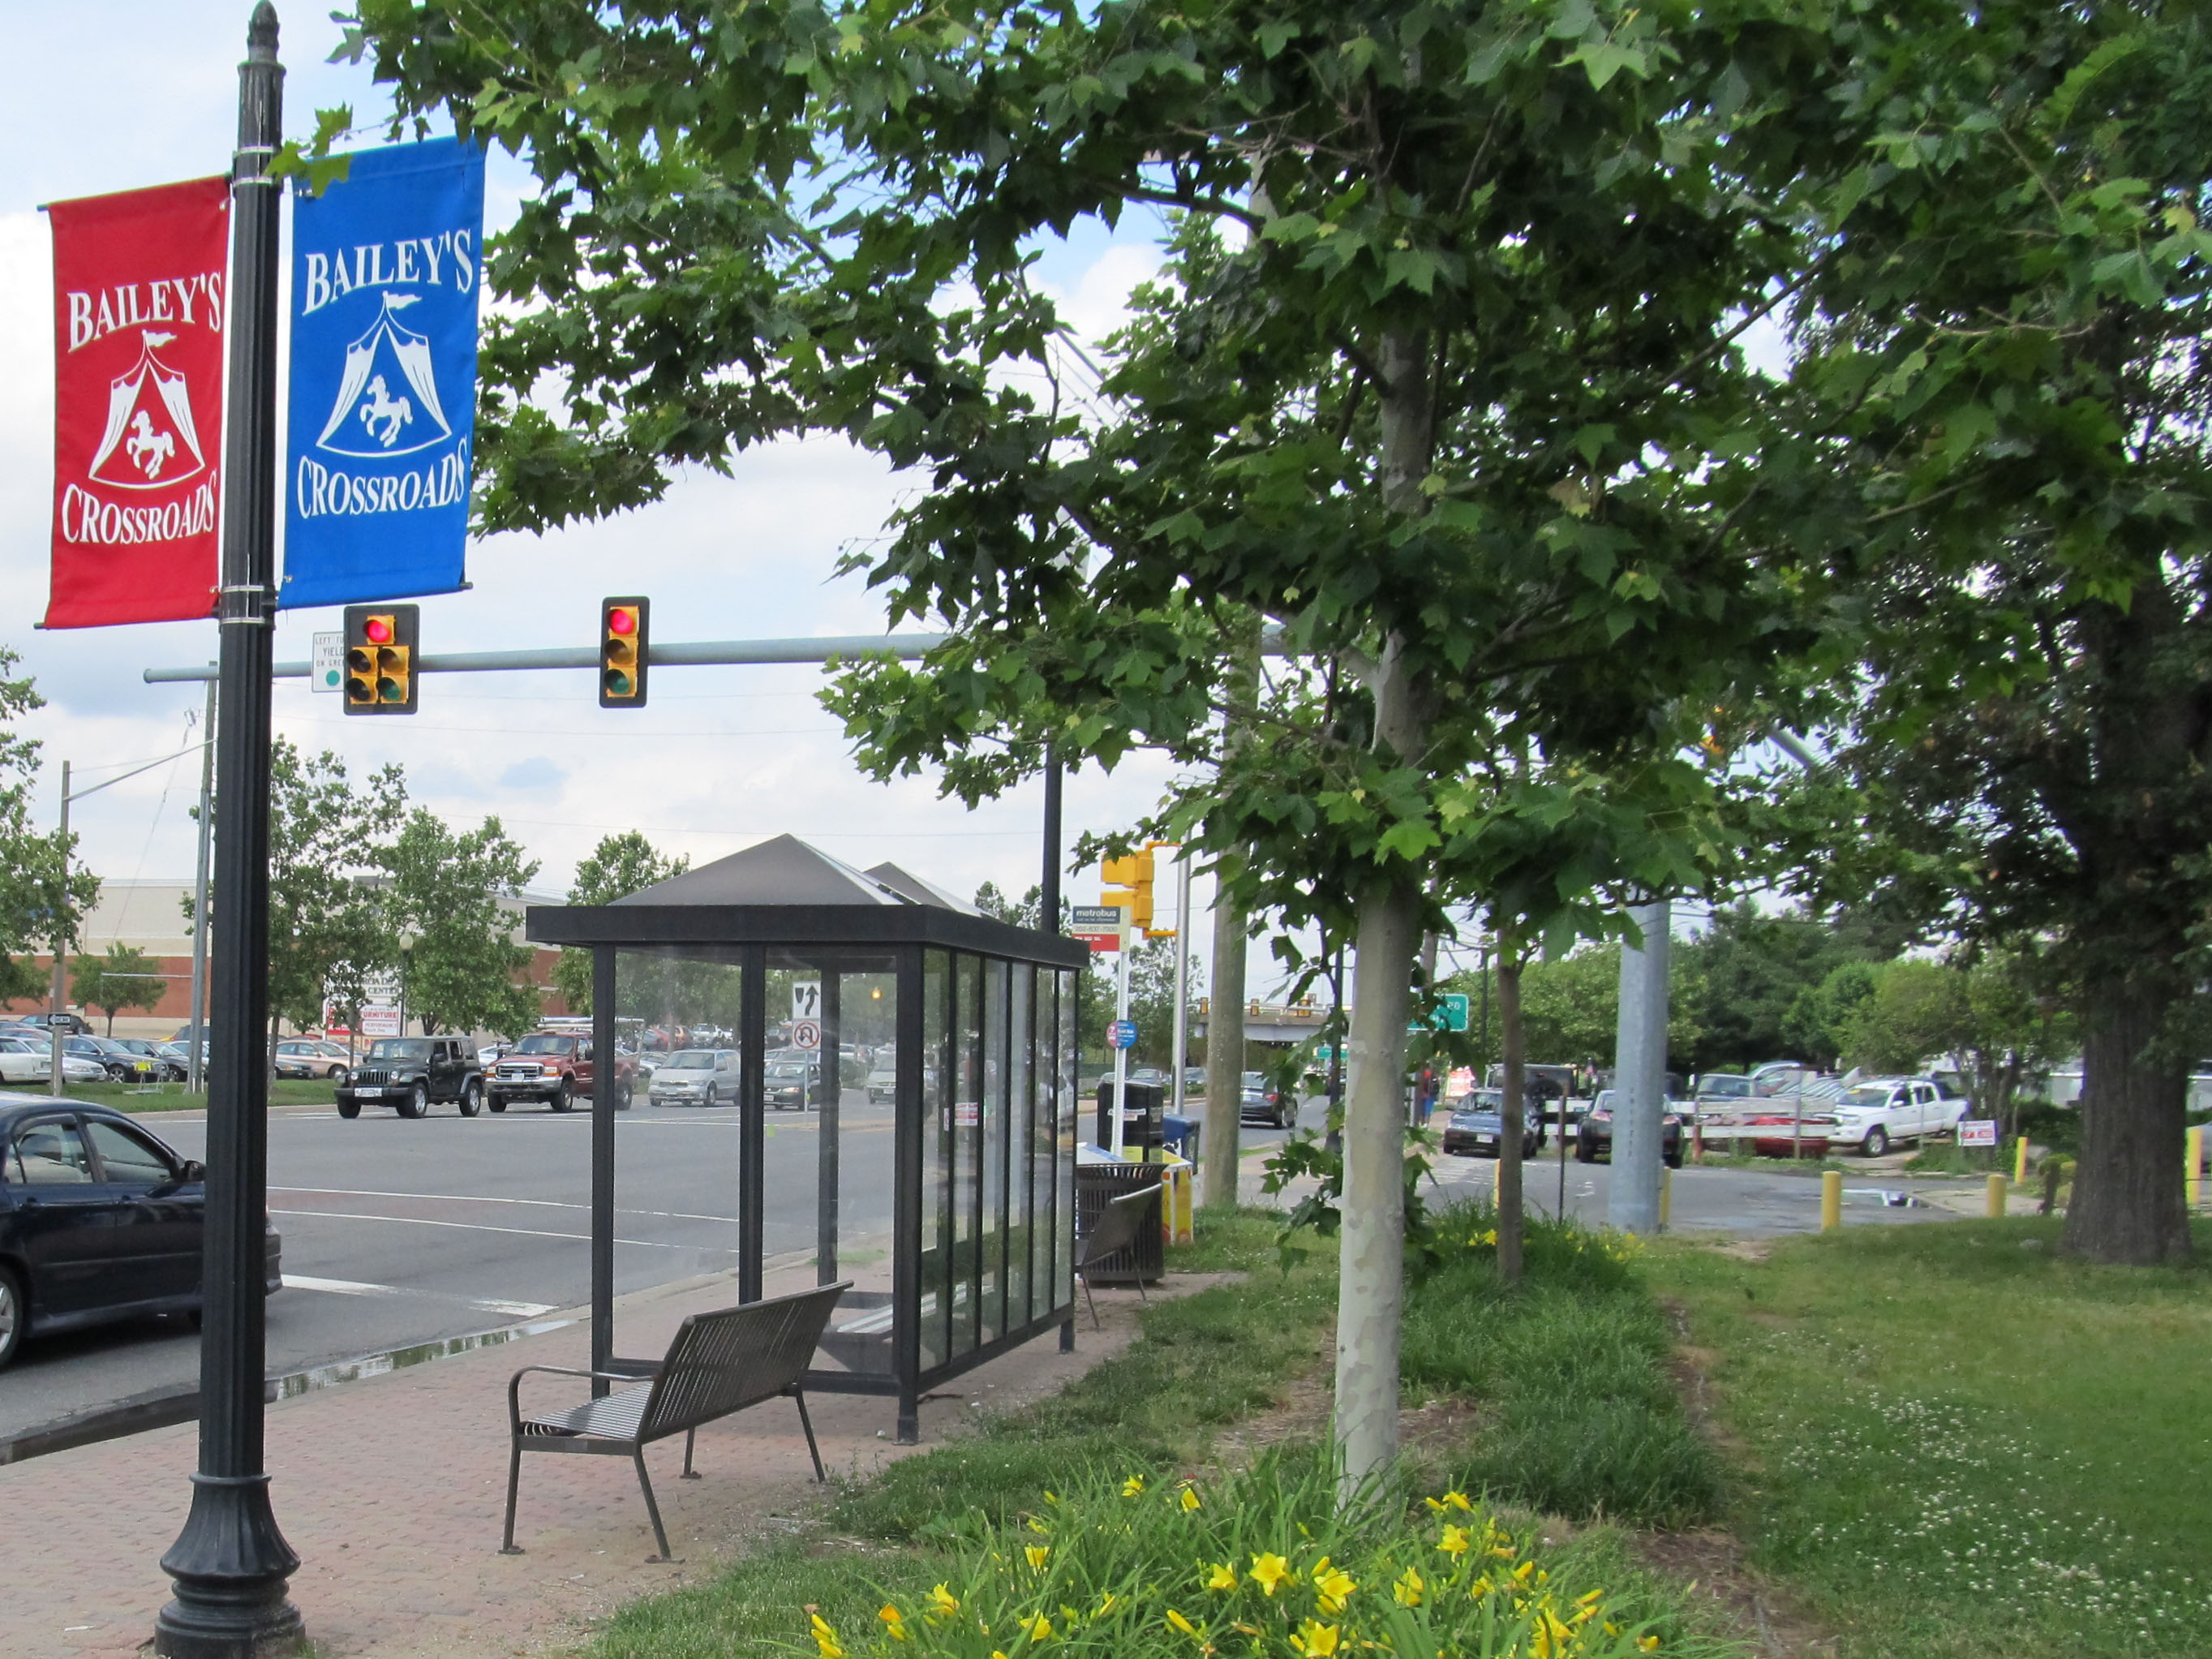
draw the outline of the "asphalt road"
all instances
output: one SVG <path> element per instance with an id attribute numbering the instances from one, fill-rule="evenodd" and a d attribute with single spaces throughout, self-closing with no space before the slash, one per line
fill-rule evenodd
<path id="1" fill-rule="evenodd" d="M 272 1113 L 270 1206 L 283 1237 L 286 1289 L 269 1303 L 269 1373 L 295 1377 L 483 1333 L 579 1308 L 588 1297 L 589 1115 L 521 1106 L 465 1121 L 449 1106 L 413 1122 L 374 1109 L 349 1123 L 331 1109 Z M 617 1293 L 734 1267 L 738 1127 L 736 1109 L 655 1109 L 642 1102 L 617 1118 Z M 67 1421 L 189 1391 L 197 1385 L 198 1336 L 184 1320 L 147 1320 L 31 1342 L 0 1382 L 0 1445 Z M 1692 1169 L 1674 1176 L 1673 1225 L 1771 1235 L 1817 1228 L 1819 1183 L 1801 1175 Z M 884 1260 L 890 1215 L 891 1114 L 846 1091 L 842 1172 L 842 1264 L 862 1272 Z M 771 1113 L 767 1147 L 765 1248 L 770 1258 L 806 1260 L 814 1249 L 818 1118 Z M 1884 1207 L 1878 1190 L 1904 1191 L 1911 1183 L 1873 1170 L 1847 1182 L 1850 1224 L 1941 1218 L 1941 1210 Z M 1567 1209 L 1586 1221 L 1603 1223 L 1610 1169 L 1568 1160 L 1565 1175 Z M 1494 1181 L 1495 1161 L 1452 1157 L 1437 1160 L 1436 1197 L 1486 1194 Z M 196 1115 L 150 1115 L 145 1121 L 186 1157 L 204 1156 L 204 1126 Z M 1559 1202 L 1558 1167 L 1547 1158 L 1528 1167 L 1528 1200 L 1547 1212 Z M 1249 1125 L 1240 1133 L 1249 1172 L 1284 1132 Z M 1324 1103 L 1314 1098 L 1301 1110 L 1301 1126 L 1319 1128 Z"/>
<path id="2" fill-rule="evenodd" d="M 443 1105 L 419 1121 L 372 1109 L 349 1123 L 331 1110 L 273 1112 L 270 1141 L 270 1211 L 283 1237 L 286 1289 L 269 1302 L 269 1371 L 279 1376 L 502 1327 L 585 1304 L 589 1295 L 589 1115 L 521 1105 L 466 1120 Z M 642 1102 L 617 1120 L 617 1293 L 735 1267 L 738 1128 L 736 1109 L 654 1109 Z M 198 1336 L 185 1320 L 147 1320 L 27 1342 L 15 1364 L 0 1376 L 0 1443 L 76 1416 L 191 1389 L 197 1384 Z M 890 1215 L 891 1109 L 867 1105 L 863 1090 L 845 1091 L 840 1183 L 844 1263 L 859 1268 L 882 1258 Z M 768 1117 L 764 1246 L 769 1257 L 813 1253 L 818 1117 L 773 1112 Z M 187 1158 L 204 1155 L 204 1123 L 196 1115 L 162 1114 L 144 1121 Z"/>

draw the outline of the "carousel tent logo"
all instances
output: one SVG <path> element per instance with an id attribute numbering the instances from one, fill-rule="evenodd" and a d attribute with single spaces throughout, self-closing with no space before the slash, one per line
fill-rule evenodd
<path id="1" fill-rule="evenodd" d="M 176 339 L 173 333 L 143 330 L 140 353 L 131 370 L 111 381 L 105 426 L 87 474 L 90 479 L 113 488 L 140 490 L 165 489 L 198 475 L 206 465 L 194 417 L 185 374 L 165 364 L 155 353 Z"/>
<path id="2" fill-rule="evenodd" d="M 364 459 L 382 459 L 411 453 L 439 444 L 453 436 L 437 392 L 431 343 L 428 337 L 405 328 L 396 314 L 422 297 L 384 291 L 379 313 L 370 328 L 345 348 L 343 371 L 330 414 L 317 439 L 317 447 L 334 453 Z"/>

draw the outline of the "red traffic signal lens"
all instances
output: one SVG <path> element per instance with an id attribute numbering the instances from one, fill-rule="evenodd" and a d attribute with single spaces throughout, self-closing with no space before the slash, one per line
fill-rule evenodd
<path id="1" fill-rule="evenodd" d="M 394 618 L 386 615 L 373 615 L 364 619 L 363 629 L 366 641 L 377 645 L 387 645 L 392 643 L 395 636 Z"/>
<path id="2" fill-rule="evenodd" d="M 618 635 L 630 635 L 637 630 L 637 612 L 633 607 L 617 606 L 611 609 L 607 618 L 607 627 L 610 632 Z"/>

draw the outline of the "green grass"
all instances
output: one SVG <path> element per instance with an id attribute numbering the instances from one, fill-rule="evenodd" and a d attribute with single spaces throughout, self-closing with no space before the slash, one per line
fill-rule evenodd
<path id="1" fill-rule="evenodd" d="M 1717 1462 L 1690 1426 L 1668 1370 L 1672 1343 L 1664 1319 L 1627 1252 L 1600 1235 L 1534 1216 L 1528 1227 L 1523 1285 L 1509 1291 L 1498 1280 L 1493 1250 L 1463 1249 L 1411 1291 L 1405 1316 L 1401 1369 L 1409 1399 L 1440 1393 L 1468 1397 L 1483 1406 L 1483 1419 L 1468 1447 L 1444 1462 L 1449 1484 L 1550 1513 L 1663 1526 L 1689 1525 L 1711 1513 L 1718 1497 Z M 1438 1235 L 1449 1242 L 1479 1235 L 1495 1224 L 1489 1210 L 1466 1205 L 1437 1216 Z"/>
<path id="2" fill-rule="evenodd" d="M 205 1109 L 207 1095 L 189 1093 L 179 1082 L 154 1085 L 103 1083 L 70 1083 L 68 1092 L 71 1098 L 106 1104 L 133 1114 Z M 332 1085 L 327 1080 L 283 1080 L 272 1082 L 268 1097 L 271 1105 L 332 1105 L 336 1102 Z M 27 1091 L 43 1092 L 43 1085 L 18 1085 Z"/>
<path id="3" fill-rule="evenodd" d="M 1759 1565 L 1785 1577 L 1839 1638 L 1838 1659 L 2212 1654 L 2212 1275 L 2204 1269 L 2108 1269 L 2060 1257 L 2057 1219 L 2023 1218 L 1863 1229 L 1778 1243 L 1762 1261 L 1686 1241 L 1668 1242 L 1650 1260 L 1654 1285 L 1684 1305 L 1694 1344 L 1709 1351 L 1723 1425 L 1743 1446 L 1732 1518 Z M 2212 1252 L 2212 1226 L 2198 1225 L 2198 1249 Z"/>

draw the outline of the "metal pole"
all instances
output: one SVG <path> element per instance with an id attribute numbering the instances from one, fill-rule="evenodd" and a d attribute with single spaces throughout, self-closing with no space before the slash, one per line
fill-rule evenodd
<path id="1" fill-rule="evenodd" d="M 216 682 L 208 683 L 202 738 L 204 744 L 195 885 L 191 1005 L 188 1039 L 188 1091 L 197 1094 L 204 1087 L 205 998 L 208 957 L 210 857 L 212 842 L 212 809 L 215 758 L 214 732 L 217 710 Z"/>
<path id="2" fill-rule="evenodd" d="M 1061 865 L 1063 772 L 1055 745 L 1048 743 L 1045 752 L 1042 837 L 1042 864 L 1037 927 L 1042 932 L 1057 935 L 1061 930 Z"/>
<path id="3" fill-rule="evenodd" d="M 1632 908 L 1631 914 L 1643 936 L 1642 949 L 1623 948 L 1620 986 L 1608 1224 L 1618 1229 L 1644 1234 L 1656 1232 L 1662 1147 L 1668 994 L 1670 905 L 1664 900 Z"/>
<path id="4" fill-rule="evenodd" d="M 216 838 L 213 964 L 225 974 L 213 1036 L 208 1115 L 198 1461 L 189 1518 L 161 1563 L 177 1592 L 155 1621 L 155 1651 L 171 1659 L 257 1659 L 298 1651 L 305 1642 L 301 1617 L 285 1594 L 299 1560 L 276 1527 L 264 1466 L 264 1413 L 267 1072 L 266 1062 L 270 668 L 272 659 L 279 184 L 267 171 L 281 137 L 282 70 L 277 60 L 278 22 L 273 6 L 261 0 L 252 15 L 240 75 L 239 138 L 233 169 L 228 394 L 222 557 L 218 800 L 225 817 Z"/>
<path id="5" fill-rule="evenodd" d="M 65 896 L 58 896 L 55 912 L 55 930 L 50 940 L 52 957 L 49 1035 L 50 1040 L 50 1095 L 58 1097 L 64 1093 L 64 1040 L 61 1018 L 66 1006 L 67 939 L 61 924 Z M 69 806 L 70 799 L 70 762 L 62 762 L 59 826 L 63 883 L 65 889 L 69 857 Z"/>
<path id="6" fill-rule="evenodd" d="M 838 1277 L 839 1231 L 839 1134 L 842 1100 L 842 984 L 837 965 L 834 960 L 823 966 L 820 1024 L 822 1084 L 817 1132 L 817 1284 L 834 1284 Z"/>
<path id="7" fill-rule="evenodd" d="M 1172 1048 L 1172 1096 L 1174 1113 L 1180 1117 L 1185 1114 L 1188 997 L 1188 936 L 1190 925 L 1191 872 L 1188 848 L 1178 848 L 1176 942 L 1176 955 L 1174 980 L 1175 1004 Z"/>
<path id="8" fill-rule="evenodd" d="M 764 945 L 744 945 L 741 951 L 739 1152 L 738 1207 L 738 1301 L 744 1304 L 762 1299 L 764 1206 L 764 1090 L 767 957 Z"/>
<path id="9" fill-rule="evenodd" d="M 591 1143 L 591 1227 L 592 1370 L 607 1371 L 613 1358 L 614 1243 L 617 1208 L 617 1155 L 614 1115 L 617 1062 L 617 955 L 613 946 L 602 945 L 592 948 L 592 1085 Z M 592 1381 L 592 1397 L 605 1397 L 611 1387 L 603 1377 Z"/>
<path id="10" fill-rule="evenodd" d="M 1109 1150 L 1118 1158 L 1125 1152 L 1128 1048 L 1119 1045 L 1117 1031 L 1115 1054 L 1113 1120 L 1109 1127 L 1111 1137 Z M 1121 913 L 1116 972 L 1115 1018 L 1117 1025 L 1129 1018 L 1129 959 L 1133 941 L 1129 909 L 1124 908 Z"/>

